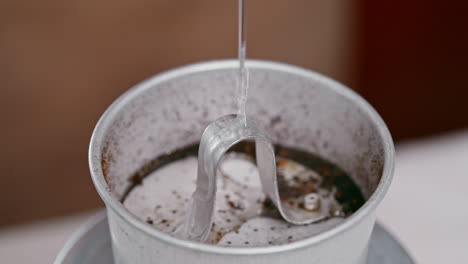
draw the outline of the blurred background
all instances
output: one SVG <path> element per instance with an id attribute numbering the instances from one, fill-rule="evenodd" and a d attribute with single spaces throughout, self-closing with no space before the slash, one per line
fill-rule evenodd
<path id="1" fill-rule="evenodd" d="M 87 164 L 87 149 L 92 130 L 99 117 L 114 99 L 134 84 L 152 75 L 171 68 L 198 61 L 237 56 L 237 1 L 201 0 L 194 1 L 152 0 L 114 1 L 0 0 L 0 108 L 2 119 L 0 158 L 1 183 L 0 202 L 0 227 L 76 213 L 103 206 L 91 182 Z M 296 0 L 280 1 L 257 0 L 248 2 L 248 57 L 280 61 L 298 65 L 324 73 L 353 88 L 370 101 L 383 117 L 397 142 L 468 127 L 468 41 L 466 11 L 468 6 L 465 1 L 403 0 L 386 1 Z"/>

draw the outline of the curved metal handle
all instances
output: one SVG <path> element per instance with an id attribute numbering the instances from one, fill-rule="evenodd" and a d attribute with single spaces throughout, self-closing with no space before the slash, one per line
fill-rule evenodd
<path id="1" fill-rule="evenodd" d="M 270 139 L 266 135 L 255 123 L 244 116 L 232 114 L 223 117 L 210 124 L 205 130 L 200 141 L 198 157 L 198 172 L 196 185 L 196 189 L 192 197 L 193 198 L 192 205 L 184 230 L 186 238 L 192 240 L 202 242 L 206 240 L 210 232 L 212 226 L 217 186 L 217 179 L 216 174 L 220 162 L 225 153 L 233 146 L 238 143 L 245 140 L 255 140 L 256 156 L 256 160 L 262 186 L 264 191 L 274 203 L 283 218 L 288 222 L 294 224 L 307 224 L 321 220 L 326 216 L 321 212 L 307 212 L 303 210 L 299 211 L 281 202 L 279 192 L 274 149 Z"/>
<path id="2" fill-rule="evenodd" d="M 193 195 L 192 207 L 186 225 L 186 232 L 188 239 L 199 241 L 206 241 L 211 228 L 214 210 L 214 203 L 217 185 L 217 180 L 216 173 L 220 162 L 225 153 L 233 146 L 241 141 L 248 140 L 255 140 L 256 148 L 257 165 L 262 179 L 262 184 L 265 184 L 263 178 L 268 176 L 269 189 L 273 191 L 276 184 L 276 166 L 274 150 L 270 140 L 251 120 L 247 119 L 243 116 L 234 114 L 220 118 L 208 126 L 205 130 L 200 142 L 198 158 L 198 166 L 197 187 Z M 275 195 L 279 198 L 278 193 Z"/>

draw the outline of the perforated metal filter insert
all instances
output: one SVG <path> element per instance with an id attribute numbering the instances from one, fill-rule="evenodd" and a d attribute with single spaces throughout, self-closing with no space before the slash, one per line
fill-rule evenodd
<path id="1" fill-rule="evenodd" d="M 214 219 L 212 227 L 207 242 L 224 246 L 247 247 L 277 245 L 299 240 L 309 237 L 328 229 L 340 223 L 345 218 L 335 217 L 315 224 L 300 226 L 288 224 L 277 215 L 272 215 L 270 209 L 265 207 L 265 200 L 266 196 L 263 192 L 257 168 L 253 159 L 245 154 L 233 153 L 228 153 L 221 165 L 218 174 L 218 192 L 216 193 Z M 183 225 L 191 206 L 191 196 L 195 188 L 198 161 L 196 157 L 187 157 L 164 166 L 144 178 L 142 184 L 132 190 L 124 202 L 124 206 L 139 218 L 161 231 L 183 238 Z M 311 175 L 318 176 L 315 172 L 295 162 L 278 157 L 282 162 L 285 178 L 290 178 L 294 174 Z M 318 192 L 323 195 L 324 204 L 336 204 L 334 196 L 329 194 L 328 190 L 318 188 Z"/>

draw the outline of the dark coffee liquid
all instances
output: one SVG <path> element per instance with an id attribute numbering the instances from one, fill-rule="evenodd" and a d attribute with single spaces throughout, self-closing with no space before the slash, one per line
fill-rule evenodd
<path id="1" fill-rule="evenodd" d="M 281 166 L 282 161 L 287 160 L 292 160 L 316 172 L 322 177 L 323 181 L 320 186 L 331 191 L 334 186 L 336 188 L 335 197 L 342 207 L 344 216 L 348 216 L 360 208 L 365 202 L 364 198 L 359 188 L 354 182 L 349 175 L 336 165 L 314 154 L 301 150 L 275 145 L 275 155 L 277 158 L 277 169 Z M 285 178 L 281 170 L 277 170 L 278 181 L 280 196 L 282 201 L 293 199 L 314 191 L 314 182 L 304 182 L 298 177 L 294 176 L 293 179 L 297 184 L 293 187 L 286 183 Z M 254 158 L 255 146 L 252 142 L 243 142 L 233 147 L 232 151 L 243 152 Z M 271 206 L 265 207 L 271 210 Z M 304 206 L 299 203 L 299 207 Z M 273 206 L 273 210 L 277 209 Z M 268 200 L 265 201 L 268 205 Z"/>
<path id="2" fill-rule="evenodd" d="M 251 142 L 241 142 L 230 149 L 219 167 L 213 224 L 207 243 L 230 247 L 258 247 L 285 244 L 316 235 L 337 225 L 363 205 L 365 201 L 361 191 L 348 174 L 332 163 L 312 153 L 279 145 L 275 146 L 279 192 L 283 204 L 297 208 L 296 212 L 311 213 L 310 208 L 304 204 L 306 195 L 314 194 L 320 199 L 319 208 L 321 214 L 325 212 L 326 218 L 313 224 L 305 225 L 292 225 L 283 220 L 276 208 L 263 192 L 255 162 L 255 144 Z M 146 164 L 130 177 L 129 185 L 121 201 L 130 212 L 156 229 L 182 239 L 180 233 L 191 207 L 191 196 L 194 190 L 197 173 L 197 163 L 198 145 L 192 145 L 158 157 Z"/>
<path id="3" fill-rule="evenodd" d="M 322 177 L 321 187 L 329 190 L 336 189 L 334 193 L 335 198 L 341 206 L 341 215 L 335 215 L 343 217 L 348 216 L 360 208 L 365 202 L 364 198 L 359 188 L 354 182 L 349 175 L 337 166 L 326 160 L 314 154 L 301 150 L 275 145 L 275 152 L 277 159 L 277 167 L 279 168 L 285 160 L 290 160 L 298 163 L 314 171 Z M 160 168 L 175 161 L 190 157 L 196 157 L 198 153 L 198 145 L 193 145 L 177 150 L 169 154 L 160 156 L 149 162 L 134 174 L 130 179 L 129 186 L 121 201 L 124 202 L 129 193 L 136 187 L 142 184 L 144 178 Z M 293 176 L 293 181 L 297 182 L 292 186 L 286 182 L 285 178 L 282 171 L 278 169 L 277 171 L 280 196 L 282 201 L 293 200 L 308 193 L 313 192 L 316 187 L 315 183 L 311 181 L 307 182 L 302 181 L 300 177 Z M 255 161 L 255 144 L 252 142 L 241 142 L 230 149 L 230 152 L 244 153 Z M 272 217 L 281 218 L 275 207 L 269 199 L 263 200 L 263 214 Z M 303 204 L 298 203 L 297 207 L 303 207 Z"/>

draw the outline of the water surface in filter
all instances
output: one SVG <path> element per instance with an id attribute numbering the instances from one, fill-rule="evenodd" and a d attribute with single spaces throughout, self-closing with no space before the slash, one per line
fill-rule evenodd
<path id="1" fill-rule="evenodd" d="M 338 224 L 360 207 L 364 202 L 361 192 L 348 175 L 338 167 L 315 155 L 294 149 L 276 146 L 278 180 L 281 200 L 290 206 L 306 209 L 304 205 L 304 195 L 314 193 L 320 197 L 320 206 L 315 210 L 328 210 L 330 217 L 318 223 L 299 226 L 289 224 L 282 219 L 275 207 L 263 192 L 254 158 L 254 144 L 245 142 L 234 146 L 233 151 L 227 154 L 218 171 L 218 191 L 216 195 L 214 222 L 207 243 L 216 244 L 221 246 L 248 247 L 278 245 L 300 240 L 317 234 Z M 126 208 L 143 221 L 161 231 L 182 238 L 181 231 L 190 209 L 191 197 L 194 190 L 197 171 L 197 152 L 198 146 L 194 145 L 155 159 L 145 166 L 145 173 L 138 173 L 123 203 Z"/>

